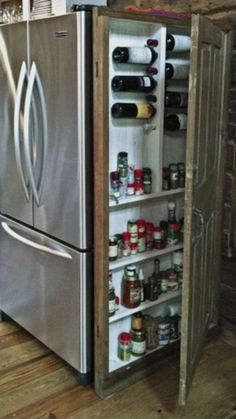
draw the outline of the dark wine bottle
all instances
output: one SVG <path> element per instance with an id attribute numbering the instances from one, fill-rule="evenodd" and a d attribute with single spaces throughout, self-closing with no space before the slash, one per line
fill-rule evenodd
<path id="1" fill-rule="evenodd" d="M 166 39 L 166 50 L 169 52 L 185 52 L 190 50 L 191 46 L 191 39 L 189 36 L 183 35 L 175 35 L 168 33 Z"/>
<path id="2" fill-rule="evenodd" d="M 145 47 L 117 47 L 113 50 L 112 57 L 114 62 L 119 63 L 141 64 L 152 64 L 156 59 L 158 55 L 156 51 L 151 47 L 147 46 L 143 46 Z"/>
<path id="3" fill-rule="evenodd" d="M 156 110 L 151 103 L 114 103 L 111 110 L 113 118 L 132 118 L 145 119 L 149 119 L 155 114 Z"/>
<path id="4" fill-rule="evenodd" d="M 113 90 L 116 91 L 122 91 L 143 92 L 148 93 L 150 92 L 156 87 L 157 83 L 155 79 L 153 77 L 149 76 L 115 76 L 112 80 L 111 85 Z"/>
<path id="5" fill-rule="evenodd" d="M 170 114 L 164 117 L 164 128 L 167 130 L 173 131 L 178 130 L 182 130 L 186 129 L 187 125 L 187 115 L 185 114 Z"/>
<path id="6" fill-rule="evenodd" d="M 173 79 L 187 79 L 189 75 L 189 64 L 181 64 L 172 60 L 168 62 L 166 62 L 165 71 L 165 76 L 166 80 Z"/>
<path id="7" fill-rule="evenodd" d="M 165 106 L 168 107 L 182 108 L 186 108 L 188 104 L 188 94 L 184 92 L 166 91 L 165 94 Z"/>

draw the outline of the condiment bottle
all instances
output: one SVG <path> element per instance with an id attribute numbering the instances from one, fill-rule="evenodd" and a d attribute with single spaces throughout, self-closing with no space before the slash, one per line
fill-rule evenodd
<path id="1" fill-rule="evenodd" d="M 131 265 L 126 267 L 126 271 L 123 280 L 123 305 L 127 308 L 133 308 L 138 307 L 141 301 L 141 290 L 140 281 L 137 276 L 136 270 L 136 266 L 135 265 Z"/>
<path id="2" fill-rule="evenodd" d="M 138 312 L 132 316 L 131 327 L 131 351 L 132 355 L 137 356 L 141 356 L 145 354 L 146 350 L 146 333 L 142 325 L 143 325 L 143 317 L 141 312 Z"/>
<path id="3" fill-rule="evenodd" d="M 113 261 L 117 259 L 118 253 L 118 241 L 116 236 L 110 236 L 109 239 L 109 261 Z"/>
<path id="4" fill-rule="evenodd" d="M 109 298 L 108 296 L 109 304 L 109 316 L 111 316 L 115 314 L 116 310 L 116 304 L 115 300 L 116 296 L 115 295 L 115 291 L 112 282 L 109 277 Z"/>

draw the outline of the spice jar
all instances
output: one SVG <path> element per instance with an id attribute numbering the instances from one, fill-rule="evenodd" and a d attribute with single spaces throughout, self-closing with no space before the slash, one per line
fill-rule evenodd
<path id="1" fill-rule="evenodd" d="M 177 165 L 178 171 L 178 175 L 179 187 L 184 188 L 185 184 L 185 164 L 183 163 L 178 163 Z"/>
<path id="2" fill-rule="evenodd" d="M 109 279 L 109 294 L 108 298 L 109 304 L 109 316 L 111 316 L 115 314 L 116 310 L 116 305 L 115 300 L 116 296 L 115 295 L 115 291 L 111 281 Z"/>
<path id="3" fill-rule="evenodd" d="M 131 241 L 130 245 L 131 255 L 133 255 L 137 254 L 138 250 L 138 243 L 132 243 Z"/>
<path id="4" fill-rule="evenodd" d="M 176 221 L 176 203 L 172 201 L 168 202 L 168 222 L 171 223 L 175 223 Z"/>
<path id="5" fill-rule="evenodd" d="M 170 178 L 169 176 L 170 184 L 170 189 L 174 189 L 178 188 L 179 184 L 178 179 L 178 168 L 176 164 L 170 164 L 169 166 Z"/>
<path id="6" fill-rule="evenodd" d="M 132 355 L 137 356 L 141 356 L 145 354 L 146 350 L 146 334 L 144 329 L 138 330 L 133 330 L 132 328 L 131 333 L 131 351 Z"/>
<path id="7" fill-rule="evenodd" d="M 110 173 L 110 179 L 111 189 L 111 193 L 115 198 L 119 198 L 120 196 L 120 186 L 119 173 L 118 171 L 114 171 Z"/>
<path id="8" fill-rule="evenodd" d="M 154 227 L 153 223 L 151 223 L 147 222 L 146 225 L 146 248 L 147 250 L 151 250 L 153 247 L 153 235 Z"/>
<path id="9" fill-rule="evenodd" d="M 123 280 L 123 294 L 122 292 L 123 298 L 123 305 L 127 308 L 133 308 L 138 307 L 141 301 L 141 285 L 136 273 L 136 269 L 135 265 L 131 265 L 126 267 L 126 271 Z"/>
<path id="10" fill-rule="evenodd" d="M 135 184 L 133 183 L 128 182 L 127 189 L 127 195 L 130 196 L 134 195 L 135 193 Z"/>
<path id="11" fill-rule="evenodd" d="M 117 168 L 119 172 L 120 177 L 127 177 L 128 175 L 128 153 L 123 151 L 121 152 L 119 152 L 117 158 Z"/>
<path id="12" fill-rule="evenodd" d="M 117 259 L 118 253 L 118 241 L 116 236 L 110 236 L 109 239 L 109 261 L 113 261 Z"/>
<path id="13" fill-rule="evenodd" d="M 158 329 L 159 345 L 163 346 L 168 344 L 170 339 L 170 322 L 168 318 L 166 319 L 164 319 L 160 318 L 159 320 Z"/>
<path id="14" fill-rule="evenodd" d="M 129 256 L 131 252 L 130 244 L 131 234 L 128 232 L 123 232 L 122 235 L 123 252 L 123 256 Z"/>
<path id="15" fill-rule="evenodd" d="M 162 232 L 161 227 L 157 226 L 158 227 L 154 227 L 153 236 L 153 245 L 155 249 L 161 249 L 163 247 L 162 242 Z"/>
<path id="16" fill-rule="evenodd" d="M 143 169 L 143 176 L 144 190 L 144 194 L 150 194 L 152 191 L 152 178 L 151 176 L 152 172 L 150 168 L 146 167 L 144 168 Z"/>
<path id="17" fill-rule="evenodd" d="M 138 241 L 138 228 L 136 220 L 128 220 L 127 226 L 127 230 L 130 234 L 131 235 L 130 240 L 131 243 L 137 243 Z"/>
<path id="18" fill-rule="evenodd" d="M 183 252 L 181 251 L 176 251 L 172 253 L 172 263 L 173 269 L 177 272 L 182 272 L 183 270 Z"/>
<path id="19" fill-rule="evenodd" d="M 131 356 L 131 334 L 126 332 L 121 332 L 118 338 L 118 358 L 123 361 L 129 361 Z"/>
<path id="20" fill-rule="evenodd" d="M 142 182 L 139 183 L 135 182 L 134 185 L 135 195 L 140 196 L 138 195 L 143 195 L 144 193 L 144 183 Z"/>
<path id="21" fill-rule="evenodd" d="M 117 245 L 118 249 L 117 253 L 117 257 L 120 258 L 123 256 L 123 250 L 122 235 L 120 234 L 115 234 L 115 236 L 117 239 Z"/>
<path id="22" fill-rule="evenodd" d="M 163 172 L 162 176 L 163 176 L 162 182 L 162 186 L 163 190 L 169 190 L 170 188 L 170 172 L 168 167 L 163 167 Z"/>

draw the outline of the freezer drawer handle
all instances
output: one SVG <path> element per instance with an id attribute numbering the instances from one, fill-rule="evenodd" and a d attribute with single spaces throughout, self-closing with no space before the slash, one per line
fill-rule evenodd
<path id="1" fill-rule="evenodd" d="M 72 256 L 68 253 L 63 250 L 58 250 L 42 245 L 30 240 L 25 238 L 22 236 L 18 234 L 5 222 L 1 222 L 1 224 L 4 230 L 13 238 L 23 243 L 40 251 L 41 251 L 52 254 L 53 255 L 62 257 L 68 259 L 72 259 Z"/>
<path id="2" fill-rule="evenodd" d="M 37 205 L 40 206 L 40 198 L 44 181 L 45 175 L 46 156 L 47 152 L 48 132 L 47 119 L 46 104 L 42 85 L 37 69 L 35 62 L 33 62 L 31 68 L 30 72 L 28 85 L 25 99 L 24 114 L 24 139 L 25 155 L 28 173 L 34 197 Z M 35 82 L 37 83 L 41 105 L 42 112 L 43 126 L 43 156 L 41 176 L 40 184 L 37 189 L 36 183 L 34 177 L 33 168 L 31 160 L 31 149 L 29 128 L 30 120 L 30 110 L 32 102 L 33 94 L 33 90 Z"/>
<path id="3" fill-rule="evenodd" d="M 23 188 L 26 199 L 29 201 L 29 194 L 27 185 L 25 180 L 24 175 L 21 158 L 20 147 L 20 140 L 19 136 L 20 126 L 22 125 L 23 128 L 23 120 L 22 116 L 20 112 L 20 105 L 22 96 L 22 92 L 24 84 L 24 81 L 28 79 L 27 76 L 27 69 L 26 64 L 23 60 L 20 72 L 17 86 L 15 102 L 14 117 L 14 135 L 15 155 L 17 168 L 19 173 Z"/>

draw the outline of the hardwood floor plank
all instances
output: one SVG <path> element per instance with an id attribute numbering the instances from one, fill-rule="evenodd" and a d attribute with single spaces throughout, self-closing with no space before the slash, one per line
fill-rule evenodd
<path id="1" fill-rule="evenodd" d="M 208 344 L 205 348 L 192 385 L 186 409 L 182 410 L 178 409 L 177 404 L 179 373 L 179 363 L 178 359 L 167 361 L 161 365 L 158 371 L 114 395 L 106 400 L 100 400 L 96 395 L 92 386 L 83 387 L 78 384 L 75 371 L 63 361 L 30 335 L 17 326 L 0 324 L 0 419 L 134 419 L 179 419 L 183 418 L 190 419 L 236 419 L 236 353 L 235 348 L 220 340 Z"/>
<path id="2" fill-rule="evenodd" d="M 7 369 L 12 368 L 41 356 L 48 354 L 51 351 L 46 347 L 42 345 L 42 344 L 35 340 L 32 340 L 6 348 L 0 350 L 0 371 L 4 371 Z"/>

